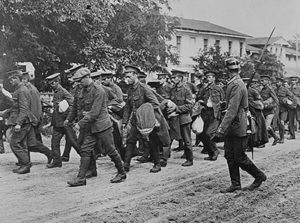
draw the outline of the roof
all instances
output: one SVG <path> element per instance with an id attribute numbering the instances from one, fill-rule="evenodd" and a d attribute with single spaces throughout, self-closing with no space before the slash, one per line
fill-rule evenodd
<path id="1" fill-rule="evenodd" d="M 297 55 L 297 51 L 293 49 L 287 48 L 285 48 L 286 53 L 287 55 L 291 55 L 296 56 Z M 298 50 L 298 58 L 300 56 L 300 52 Z"/>
<path id="2" fill-rule="evenodd" d="M 192 19 L 179 18 L 179 22 L 180 24 L 175 28 L 179 28 L 185 30 L 190 30 L 203 32 L 214 33 L 230 35 L 234 36 L 247 38 L 251 37 L 251 36 L 232 30 L 215 24 L 205 21 L 194 20 Z"/>
<path id="3" fill-rule="evenodd" d="M 256 37 L 258 38 L 247 39 L 247 44 L 250 45 L 260 45 L 264 46 L 266 44 L 269 37 Z M 289 45 L 285 39 L 283 37 L 279 36 L 280 37 L 271 37 L 268 43 L 268 45 L 271 45 L 279 41 L 279 40 L 283 41 L 284 45 Z"/>
<path id="4" fill-rule="evenodd" d="M 246 51 L 255 52 L 260 52 L 261 50 L 261 48 L 254 47 L 250 45 L 247 44 L 246 47 Z"/>

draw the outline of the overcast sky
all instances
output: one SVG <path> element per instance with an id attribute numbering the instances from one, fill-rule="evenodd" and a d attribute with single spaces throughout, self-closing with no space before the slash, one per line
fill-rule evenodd
<path id="1" fill-rule="evenodd" d="M 276 26 L 273 36 L 283 36 L 286 40 L 293 39 L 296 33 L 300 34 L 300 0 L 169 0 L 172 8 L 171 15 L 187 18 L 208 21 L 212 23 L 226 27 L 242 33 L 250 35 L 254 37 L 262 37 L 269 36 L 274 26 Z"/>

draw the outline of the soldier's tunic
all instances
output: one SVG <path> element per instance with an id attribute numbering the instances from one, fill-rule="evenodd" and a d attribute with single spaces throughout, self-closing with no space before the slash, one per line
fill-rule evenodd
<path id="1" fill-rule="evenodd" d="M 134 149 L 138 139 L 142 137 L 141 136 L 137 128 L 136 110 L 143 104 L 147 102 L 151 103 L 152 107 L 153 107 L 154 111 L 160 111 L 159 107 L 159 103 L 156 97 L 151 89 L 146 85 L 142 83 L 138 82 L 131 86 L 128 91 L 128 97 L 124 109 L 123 120 L 123 124 L 127 125 L 129 121 L 130 116 L 132 115 L 131 120 L 131 128 L 127 140 L 127 146 L 125 154 L 124 162 L 128 168 L 129 167 Z M 154 164 L 159 164 L 160 158 L 159 154 L 158 137 L 156 131 L 155 130 L 150 134 L 149 139 L 150 145 L 150 149 L 153 153 Z"/>
<path id="2" fill-rule="evenodd" d="M 59 103 L 64 100 L 66 100 L 70 107 L 71 106 L 72 106 L 74 98 L 73 97 L 69 92 L 60 85 L 58 85 L 57 89 L 54 90 L 53 101 L 53 112 L 51 124 L 53 127 L 53 134 L 51 140 L 51 146 L 53 158 L 53 163 L 57 164 L 61 164 L 62 161 L 60 153 L 60 143 L 63 136 L 66 136 L 66 140 L 79 154 L 79 147 L 77 143 L 77 138 L 75 133 L 71 126 L 64 126 L 64 122 L 67 117 L 68 113 L 69 110 L 68 110 L 64 112 L 59 112 Z M 65 157 L 69 158 L 69 154 L 65 154 Z"/>
<path id="3" fill-rule="evenodd" d="M 169 124 L 170 126 L 170 130 L 175 132 L 178 131 L 182 138 L 185 146 L 184 149 L 186 156 L 188 161 L 193 161 L 193 156 L 191 140 L 191 127 L 190 125 L 192 121 L 191 116 L 191 111 L 193 107 L 193 101 L 192 94 L 189 88 L 184 84 L 180 82 L 171 89 L 170 94 L 170 98 L 177 106 L 176 111 L 179 115 L 178 116 L 171 119 Z M 177 126 L 176 120 L 178 120 L 178 124 Z"/>
<path id="4" fill-rule="evenodd" d="M 34 148 L 38 150 L 44 150 L 38 147 L 45 147 L 41 142 L 36 140 L 35 132 L 32 124 L 30 111 L 31 97 L 30 92 L 26 86 L 21 82 L 17 87 L 16 91 L 13 93 L 13 97 L 14 103 L 11 109 L 7 123 L 8 125 L 13 127 L 17 125 L 21 126 L 20 132 L 15 132 L 13 128 L 10 144 L 12 150 L 16 156 L 21 166 L 29 166 L 30 161 L 29 152 L 28 154 L 29 147 Z"/>
<path id="5" fill-rule="evenodd" d="M 263 112 L 266 120 L 266 125 L 269 130 L 271 128 L 271 124 L 275 113 L 275 109 L 277 105 L 278 107 L 279 102 L 277 97 L 274 91 L 268 86 L 264 86 L 260 93 L 263 100 L 264 101 L 270 100 L 270 98 L 272 98 L 274 102 L 274 106 L 271 108 L 264 108 Z"/>
<path id="6" fill-rule="evenodd" d="M 293 94 L 287 88 L 283 86 L 279 86 L 281 87 L 278 87 L 276 93 L 279 100 L 279 123 L 278 123 L 280 139 L 283 139 L 284 137 L 285 128 L 284 127 L 284 122 L 287 121 L 287 117 L 289 109 L 287 106 L 287 102 L 285 101 L 290 100 L 292 103 L 293 98 Z"/>
<path id="7" fill-rule="evenodd" d="M 79 137 L 81 149 L 80 156 L 81 154 L 81 160 L 88 160 L 89 166 L 87 167 L 81 165 L 78 177 L 85 178 L 85 174 L 87 170 L 96 170 L 96 164 L 94 154 L 94 148 L 96 144 L 100 146 L 101 152 L 103 154 L 107 154 L 114 161 L 118 171 L 124 170 L 122 164 L 120 156 L 115 147 L 113 138 L 112 129 L 112 123 L 109 116 L 107 108 L 107 97 L 105 91 L 102 86 L 99 85 L 93 82 L 88 86 L 82 88 L 75 97 L 67 119 L 72 122 L 78 116 L 78 124 L 80 127 L 80 136 Z"/>
<path id="8" fill-rule="evenodd" d="M 156 92 L 165 99 L 169 99 L 170 97 L 170 91 L 172 87 L 168 83 L 164 83 L 166 84 L 161 85 L 158 87 Z"/>
<path id="9" fill-rule="evenodd" d="M 297 107 L 293 109 L 290 109 L 288 114 L 289 116 L 289 127 L 290 137 L 291 139 L 295 139 L 295 128 L 296 130 L 295 118 L 298 121 L 300 121 L 300 87 L 295 85 L 293 86 L 291 86 L 290 90 L 292 93 L 297 103 Z"/>
<path id="10" fill-rule="evenodd" d="M 0 91 L 0 111 L 3 111 L 9 109 L 13 104 L 13 100 L 2 93 L 1 89 Z M 7 131 L 7 125 L 6 127 L 4 119 L 6 118 L 5 114 L 4 116 L 0 116 L 0 153 L 4 153 L 5 151 L 3 141 L 3 136 L 4 136 L 6 129 Z"/>
<path id="11" fill-rule="evenodd" d="M 228 83 L 226 91 L 226 101 L 228 106 L 224 117 L 217 131 L 225 135 L 225 139 L 224 143 L 225 155 L 227 162 L 230 174 L 231 182 L 233 186 L 241 186 L 239 168 L 240 168 L 247 172 L 255 178 L 257 178 L 263 174 L 253 163 L 247 156 L 245 152 L 247 145 L 247 115 L 246 113 L 248 109 L 248 95 L 246 87 L 244 83 L 237 73 Z"/>
<path id="12" fill-rule="evenodd" d="M 211 158 L 217 150 L 215 142 L 211 141 L 211 138 L 216 131 L 220 123 L 221 112 L 220 111 L 220 102 L 224 100 L 224 94 L 223 90 L 214 83 L 212 83 L 207 86 L 203 92 L 203 95 L 199 96 L 199 99 L 204 101 L 204 105 L 205 103 L 207 106 L 209 99 L 211 103 L 210 107 L 206 106 L 202 109 L 201 116 L 204 122 L 204 126 L 203 131 L 200 135 L 200 140 L 203 142 L 204 148 L 208 153 L 208 154 Z"/>

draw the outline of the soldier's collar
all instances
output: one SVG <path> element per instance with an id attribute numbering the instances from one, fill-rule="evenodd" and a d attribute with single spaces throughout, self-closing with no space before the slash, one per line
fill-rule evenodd
<path id="1" fill-rule="evenodd" d="M 239 74 L 236 75 L 232 77 L 233 78 L 228 81 L 228 85 L 232 82 L 237 79 L 241 79 L 240 78 Z"/>

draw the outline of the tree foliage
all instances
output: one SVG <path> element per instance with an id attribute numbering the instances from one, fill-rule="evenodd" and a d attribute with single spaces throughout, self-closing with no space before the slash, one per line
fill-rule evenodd
<path id="1" fill-rule="evenodd" d="M 29 61 L 33 63 L 36 69 L 36 73 L 46 75 L 51 72 L 64 70 L 69 67 L 71 63 L 86 63 L 93 69 L 103 68 L 110 69 L 116 68 L 116 64 L 133 63 L 149 70 L 159 64 L 163 65 L 166 59 L 176 62 L 176 57 L 171 53 L 165 40 L 170 38 L 175 23 L 162 14 L 162 7 L 169 7 L 167 0 L 117 0 L 113 1 L 105 0 L 37 0 L 33 1 L 27 0 L 0 0 L 0 27 L 5 26 L 5 30 L 0 32 L 0 52 L 6 52 L 6 57 L 1 56 L 2 71 L 9 68 L 13 62 L 22 61 Z M 37 79 L 44 78 L 40 74 Z"/>
<path id="2" fill-rule="evenodd" d="M 242 77 L 250 78 L 254 72 L 256 73 L 255 77 L 258 77 L 260 75 L 267 75 L 271 77 L 283 77 L 283 72 L 284 64 L 277 59 L 276 55 L 272 54 L 268 51 L 265 51 L 260 61 L 258 61 L 258 55 L 252 57 L 246 56 L 241 58 L 239 57 L 235 57 L 240 60 L 241 71 L 240 73 Z M 225 60 L 229 57 L 229 53 L 226 52 L 222 54 L 219 47 L 215 48 L 213 47 L 206 50 L 200 51 L 198 55 L 192 58 L 196 63 L 194 67 L 194 71 L 202 70 L 206 71 L 207 70 L 215 70 L 218 74 L 217 78 L 228 78 L 225 67 Z"/>

